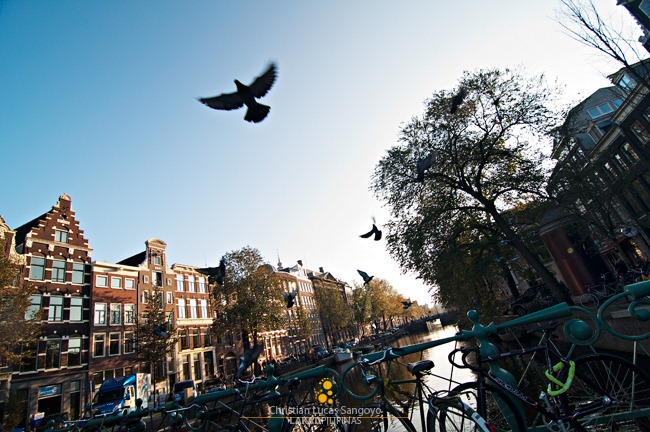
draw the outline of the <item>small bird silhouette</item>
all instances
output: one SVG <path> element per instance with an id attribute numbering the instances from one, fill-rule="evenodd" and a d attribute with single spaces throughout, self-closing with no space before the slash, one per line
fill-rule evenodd
<path id="1" fill-rule="evenodd" d="M 404 309 L 408 309 L 413 303 L 412 301 L 403 301 L 401 302 L 404 306 L 403 307 Z"/>
<path id="2" fill-rule="evenodd" d="M 374 239 L 375 241 L 379 241 L 382 237 L 382 231 L 378 229 L 374 222 L 370 231 L 364 234 L 360 235 L 361 238 L 368 238 L 374 234 Z"/>
<path id="3" fill-rule="evenodd" d="M 359 270 L 357 270 L 360 275 L 363 279 L 364 281 L 364 285 L 366 285 L 372 280 L 374 276 L 369 276 L 366 272 Z"/>
<path id="4" fill-rule="evenodd" d="M 208 276 L 209 283 L 214 283 L 216 282 L 219 286 L 223 286 L 223 284 L 226 272 L 226 260 L 223 256 L 220 261 L 220 266 L 216 267 L 199 268 L 195 270 L 200 273 Z"/>
<path id="5" fill-rule="evenodd" d="M 419 160 L 416 165 L 417 177 L 416 182 L 422 183 L 424 180 L 424 175 L 425 171 L 429 169 L 433 165 L 438 155 L 438 150 L 433 150 L 429 155 L 424 158 Z"/>
<path id="6" fill-rule="evenodd" d="M 258 77 L 248 86 L 244 85 L 239 80 L 233 80 L 238 90 L 233 93 L 225 93 L 217 96 L 206 98 L 197 98 L 200 102 L 214 109 L 221 110 L 231 110 L 238 109 L 245 105 L 247 106 L 247 111 L 244 119 L 249 122 L 258 123 L 262 121 L 268 114 L 270 110 L 269 106 L 258 103 L 255 98 L 261 98 L 266 95 L 273 85 L 277 76 L 277 68 L 275 64 L 271 63 L 266 71 Z"/>
<path id="7" fill-rule="evenodd" d="M 154 335 L 155 335 L 164 339 L 169 339 L 170 335 L 167 331 L 166 326 L 166 324 L 161 324 L 153 328 Z"/>
<path id="8" fill-rule="evenodd" d="M 295 290 L 289 293 L 283 293 L 285 302 L 286 302 L 287 306 L 287 308 L 290 308 L 294 306 L 294 304 L 295 298 L 297 294 L 297 290 Z"/>
<path id="9" fill-rule="evenodd" d="M 456 95 L 453 96 L 451 102 L 450 109 L 450 113 L 454 115 L 463 101 L 467 94 L 466 88 L 462 87 L 461 87 Z"/>
<path id="10" fill-rule="evenodd" d="M 247 369 L 256 361 L 263 349 L 264 344 L 258 344 L 245 351 L 244 355 L 241 358 L 241 362 L 238 369 L 236 373 L 236 378 L 240 378 Z"/>

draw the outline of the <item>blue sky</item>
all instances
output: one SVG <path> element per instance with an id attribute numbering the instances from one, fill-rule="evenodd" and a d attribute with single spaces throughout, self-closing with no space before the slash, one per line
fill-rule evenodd
<path id="1" fill-rule="evenodd" d="M 576 101 L 609 84 L 603 76 L 619 68 L 566 36 L 554 20 L 559 1 L 361 1 L 92 1 L 0 0 L 0 140 L 4 186 L 0 191 L 0 214 L 14 228 L 49 210 L 63 192 L 70 195 L 81 226 L 93 247 L 93 260 L 118 261 L 144 249 L 144 241 L 155 236 L 167 242 L 169 262 L 215 266 L 223 253 L 248 245 L 258 248 L 269 262 L 293 265 L 299 258 L 310 268 L 322 267 L 347 283 L 361 282 L 357 268 L 389 281 L 398 291 L 424 303 L 430 298 L 426 287 L 411 274 L 404 276 L 385 250 L 385 243 L 359 239 L 376 217 L 379 226 L 387 220 L 387 212 L 369 191 L 373 169 L 386 150 L 397 142 L 400 125 L 423 112 L 423 101 L 435 91 L 453 88 L 465 69 L 524 66 L 530 74 L 542 73 L 566 86 L 565 101 Z M 272 60 L 278 64 L 278 80 L 262 101 L 273 109 L 260 125 L 244 122 L 244 111 L 213 111 L 194 99 L 234 91 L 234 78 L 249 84 Z M 596 2 L 607 13 L 626 13 L 612 0 Z"/>

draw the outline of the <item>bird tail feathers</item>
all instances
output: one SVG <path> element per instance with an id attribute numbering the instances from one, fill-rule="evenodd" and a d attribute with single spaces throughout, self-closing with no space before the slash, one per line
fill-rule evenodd
<path id="1" fill-rule="evenodd" d="M 258 103 L 249 107 L 246 114 L 245 119 L 247 121 L 255 123 L 261 122 L 268 114 L 270 110 L 269 106 Z"/>

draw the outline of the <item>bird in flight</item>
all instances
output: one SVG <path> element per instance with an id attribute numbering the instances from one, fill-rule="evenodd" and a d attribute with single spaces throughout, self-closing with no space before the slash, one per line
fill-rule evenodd
<path id="1" fill-rule="evenodd" d="M 155 335 L 164 339 L 169 339 L 170 335 L 167 331 L 166 324 L 161 324 L 155 327 L 154 327 L 153 331 Z"/>
<path id="2" fill-rule="evenodd" d="M 462 87 L 461 87 L 456 95 L 453 96 L 451 101 L 450 112 L 451 114 L 455 114 L 459 107 L 463 101 L 467 94 L 466 88 Z"/>
<path id="3" fill-rule="evenodd" d="M 368 238 L 372 236 L 374 233 L 374 239 L 375 241 L 379 241 L 382 237 L 382 231 L 378 229 L 373 219 L 373 223 L 371 231 L 368 232 L 359 236 L 362 238 Z"/>
<path id="4" fill-rule="evenodd" d="M 297 290 L 295 290 L 289 293 L 283 293 L 285 302 L 286 302 L 287 306 L 287 308 L 289 308 L 293 307 L 296 295 L 297 295 Z"/>
<path id="5" fill-rule="evenodd" d="M 244 355 L 241 358 L 241 362 L 238 369 L 236 374 L 236 378 L 241 378 L 245 371 L 256 361 L 263 349 L 264 345 L 262 344 L 257 344 L 245 351 Z"/>
<path id="6" fill-rule="evenodd" d="M 217 96 L 205 98 L 197 98 L 200 102 L 214 109 L 221 110 L 230 110 L 239 109 L 246 104 L 247 110 L 244 120 L 259 124 L 268 114 L 270 110 L 269 106 L 258 103 L 255 99 L 260 98 L 266 95 L 273 85 L 277 76 L 277 64 L 271 63 L 267 69 L 248 86 L 243 84 L 237 80 L 233 80 L 238 90 L 233 93 L 224 93 Z"/>
<path id="7" fill-rule="evenodd" d="M 412 301 L 402 301 L 403 307 L 404 309 L 408 309 L 413 303 Z"/>
<path id="8" fill-rule="evenodd" d="M 424 158 L 419 160 L 416 164 L 416 168 L 417 174 L 416 182 L 421 183 L 424 181 L 424 174 L 427 169 L 430 169 L 438 155 L 437 150 L 433 150 L 429 155 Z"/>
<path id="9" fill-rule="evenodd" d="M 364 281 L 364 285 L 366 285 L 372 280 L 374 276 L 369 276 L 366 272 L 359 270 L 357 270 L 360 275 L 363 279 Z"/>

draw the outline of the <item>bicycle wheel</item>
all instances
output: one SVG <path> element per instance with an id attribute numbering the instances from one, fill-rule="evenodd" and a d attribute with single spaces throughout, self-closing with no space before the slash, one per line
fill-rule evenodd
<path id="1" fill-rule="evenodd" d="M 346 419 L 349 424 L 349 430 L 356 432 L 416 432 L 416 428 L 410 420 L 407 414 L 399 412 L 395 407 L 386 401 L 366 405 L 363 409 L 363 414 L 357 417 Z"/>
<path id="2" fill-rule="evenodd" d="M 589 309 L 593 309 L 597 308 L 599 304 L 599 300 L 597 296 L 591 293 L 586 293 L 581 295 L 578 299 L 579 302 L 581 306 L 586 308 Z"/>
<path id="3" fill-rule="evenodd" d="M 455 402 L 452 400 L 439 403 L 432 403 L 427 414 L 427 432 L 433 432 L 437 431 L 444 432 L 491 432 L 490 428 L 485 420 L 469 406 L 458 399 Z"/>
<path id="4" fill-rule="evenodd" d="M 485 407 L 480 406 L 478 395 L 478 382 L 469 382 L 461 384 L 453 389 L 451 394 L 457 396 L 463 402 L 476 410 L 495 431 L 514 431 L 518 432 L 526 430 L 526 423 L 522 412 L 518 409 L 516 404 L 512 402 L 511 397 L 505 390 L 488 383 L 485 384 Z"/>
<path id="5" fill-rule="evenodd" d="M 357 362 L 344 372 L 342 379 L 345 392 L 355 399 L 360 400 L 367 400 L 375 396 L 379 390 L 381 385 L 381 377 L 377 371 L 371 367 L 369 367 Z"/>
<path id="6" fill-rule="evenodd" d="M 622 358 L 607 354 L 591 354 L 575 359 L 575 375 L 572 383 L 568 391 L 559 396 L 561 405 L 567 414 L 573 413 L 584 429 L 590 431 L 627 431 L 650 430 L 650 376 L 636 365 Z M 560 380 L 565 382 L 568 371 L 563 371 L 560 375 Z"/>

